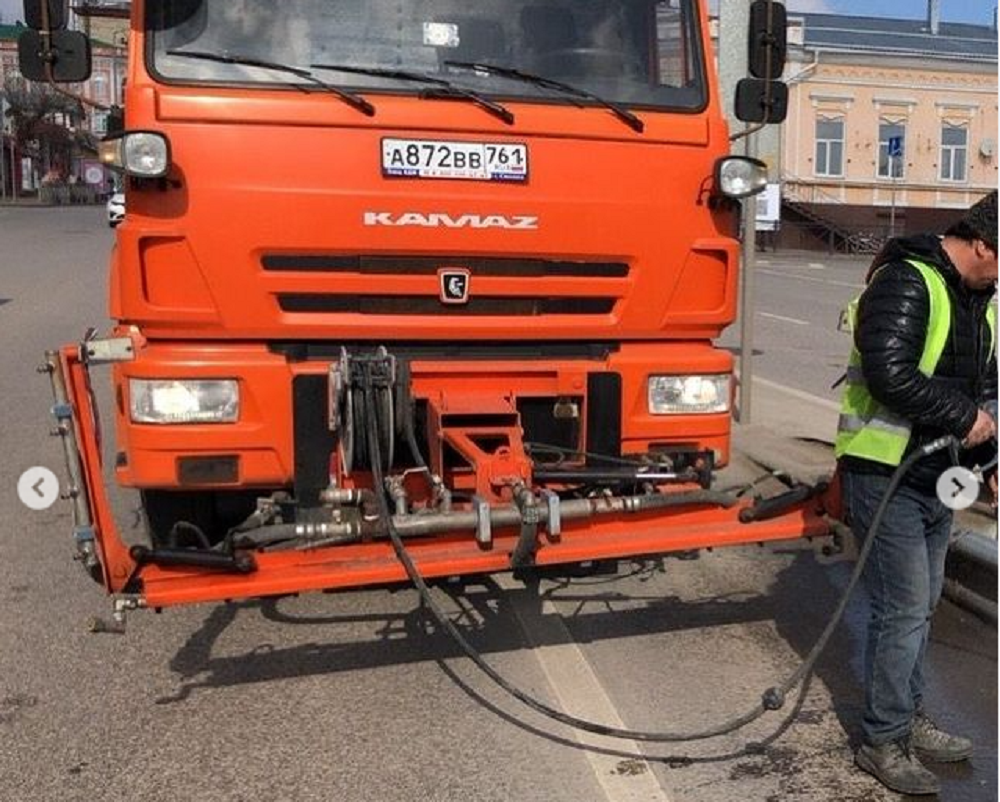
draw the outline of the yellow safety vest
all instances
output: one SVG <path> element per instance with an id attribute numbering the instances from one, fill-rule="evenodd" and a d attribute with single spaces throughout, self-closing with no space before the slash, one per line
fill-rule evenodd
<path id="1" fill-rule="evenodd" d="M 900 465 L 911 435 L 912 425 L 909 420 L 894 413 L 873 398 L 868 390 L 862 370 L 860 353 L 855 345 L 849 358 L 834 453 L 838 456 L 850 455 L 894 466 Z M 944 279 L 932 266 L 915 260 L 907 260 L 921 275 L 927 287 L 930 301 L 930 311 L 924 349 L 918 364 L 920 372 L 929 377 L 934 374 L 949 336 L 951 321 L 951 301 Z M 991 337 L 990 354 L 996 349 L 997 309 L 991 302 L 987 310 L 987 319 Z M 848 306 L 848 321 L 853 335 L 857 321 L 858 298 Z"/>

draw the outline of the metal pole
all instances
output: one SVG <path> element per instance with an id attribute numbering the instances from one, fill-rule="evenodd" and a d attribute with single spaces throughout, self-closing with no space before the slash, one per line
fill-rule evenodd
<path id="1" fill-rule="evenodd" d="M 7 167 L 6 162 L 6 144 L 8 138 L 6 134 L 6 109 L 7 103 L 5 97 L 0 96 L 0 199 L 5 201 L 7 197 L 6 180 Z"/>
<path id="2" fill-rule="evenodd" d="M 898 156 L 889 155 L 889 167 L 891 186 L 891 200 L 890 219 L 889 238 L 895 237 L 896 219 L 896 191 L 895 160 Z"/>
<path id="3" fill-rule="evenodd" d="M 752 415 L 753 349 L 754 337 L 755 281 L 756 245 L 756 195 L 743 200 L 742 265 L 741 275 L 742 281 L 740 312 L 740 339 L 741 347 L 739 365 L 740 374 L 738 420 L 743 425 L 751 423 Z M 745 152 L 747 156 L 754 156 L 756 147 L 756 135 L 750 135 L 744 139 Z"/>
<path id="4" fill-rule="evenodd" d="M 742 260 L 740 300 L 740 350 L 739 367 L 740 377 L 737 418 L 741 424 L 749 423 L 751 414 L 753 338 L 754 281 L 756 200 L 751 198 L 743 202 L 742 219 Z M 721 94 L 730 129 L 735 131 L 741 123 L 735 118 L 734 107 L 735 87 L 738 81 L 747 74 L 747 33 L 749 22 L 751 0 L 723 0 L 719 4 L 719 23 L 718 62 Z M 745 154 L 750 155 L 756 151 L 756 142 L 751 143 L 752 136 L 744 137 Z"/>

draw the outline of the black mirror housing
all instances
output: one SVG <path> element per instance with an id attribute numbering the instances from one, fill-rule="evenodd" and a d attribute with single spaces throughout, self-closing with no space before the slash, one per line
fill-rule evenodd
<path id="1" fill-rule="evenodd" d="M 90 77 L 92 64 L 90 43 L 87 35 L 75 31 L 55 30 L 51 32 L 47 48 L 45 35 L 36 30 L 25 29 L 18 38 L 19 69 L 26 80 L 46 82 L 49 78 L 46 68 L 47 63 L 51 65 L 52 78 L 55 82 L 66 83 L 74 83 L 86 81 Z"/>
<path id="2" fill-rule="evenodd" d="M 23 5 L 26 25 L 33 30 L 46 30 L 43 19 L 44 6 L 48 4 L 48 30 L 58 30 L 66 27 L 68 0 L 24 0 Z"/>
<path id="3" fill-rule="evenodd" d="M 755 123 L 781 123 L 787 115 L 788 99 L 788 86 L 778 81 L 766 81 L 754 78 L 744 78 L 737 83 L 735 101 L 735 116 L 741 121 Z"/>
<path id="4" fill-rule="evenodd" d="M 754 77 L 766 80 L 777 80 L 782 74 L 787 56 L 787 13 L 784 4 L 771 0 L 756 0 L 750 6 L 748 53 L 748 67 L 750 74 Z"/>

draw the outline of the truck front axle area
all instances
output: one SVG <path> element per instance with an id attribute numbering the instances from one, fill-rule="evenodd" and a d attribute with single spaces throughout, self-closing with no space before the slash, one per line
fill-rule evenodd
<path id="1" fill-rule="evenodd" d="M 412 441 L 413 465 L 398 473 L 386 473 L 384 489 L 392 513 L 389 520 L 377 513 L 372 476 L 382 471 L 365 472 L 364 454 L 352 448 L 346 473 L 343 443 L 325 463 L 327 486 L 312 493 L 304 510 L 292 490 L 261 494 L 254 513 L 219 537 L 202 534 L 169 542 L 126 543 L 116 524 L 103 477 L 97 417 L 85 350 L 73 345 L 47 355 L 45 369 L 50 375 L 70 476 L 78 551 L 85 564 L 110 592 L 128 599 L 130 607 L 154 607 L 404 582 L 408 577 L 389 540 L 389 528 L 401 537 L 421 577 L 433 578 L 637 556 L 720 546 L 829 535 L 831 526 L 824 516 L 825 486 L 798 486 L 777 497 L 762 501 L 709 490 L 702 470 L 663 463 L 601 466 L 538 465 L 522 444 L 513 408 L 490 409 L 484 434 L 482 408 L 472 409 L 440 401 L 428 416 L 431 459 L 424 463 Z M 329 401 L 322 412 L 339 439 L 359 419 L 348 373 L 330 372 Z M 391 381 L 363 396 L 376 402 L 365 412 L 381 422 L 380 447 L 396 433 L 405 441 L 416 440 L 410 425 L 385 411 L 402 409 Z M 379 375 L 369 363 L 367 375 Z"/>

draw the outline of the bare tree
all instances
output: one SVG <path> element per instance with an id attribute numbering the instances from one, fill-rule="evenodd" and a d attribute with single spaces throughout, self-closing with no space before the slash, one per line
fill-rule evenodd
<path id="1" fill-rule="evenodd" d="M 6 78 L 0 91 L 7 102 L 6 115 L 10 122 L 14 145 L 16 152 L 39 159 L 44 170 L 52 166 L 53 154 L 64 153 L 68 159 L 74 140 L 73 128 L 85 119 L 84 110 L 80 103 L 53 90 L 45 85 L 29 82 L 22 78 L 13 76 Z"/>

